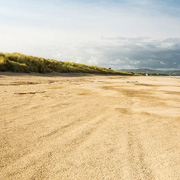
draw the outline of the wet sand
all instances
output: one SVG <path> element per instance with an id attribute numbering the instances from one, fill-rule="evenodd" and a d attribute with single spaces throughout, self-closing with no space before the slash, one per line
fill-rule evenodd
<path id="1" fill-rule="evenodd" d="M 24 74 L 0 73 L 0 179 L 5 180 L 105 180 L 180 180 L 180 174 L 180 79 L 173 77 L 147 77 L 143 76 L 137 77 L 113 76 L 82 75 L 72 74 L 63 74 L 60 76 L 56 74 L 43 75 L 33 74 Z"/>

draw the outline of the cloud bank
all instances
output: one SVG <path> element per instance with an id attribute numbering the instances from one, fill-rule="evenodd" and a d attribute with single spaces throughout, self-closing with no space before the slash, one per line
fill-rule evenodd
<path id="1" fill-rule="evenodd" d="M 60 46 L 53 46 L 45 50 L 51 54 L 51 51 L 55 52 L 53 57 L 54 59 L 70 61 L 87 64 L 98 65 L 98 66 L 109 67 L 116 69 L 131 68 L 141 68 L 164 69 L 169 69 L 167 68 L 176 69 L 180 69 L 180 38 L 174 38 L 162 40 L 151 40 L 150 38 L 140 37 L 135 38 L 115 37 L 102 37 L 102 40 L 98 42 L 93 42 L 84 44 L 80 44 L 77 46 L 72 45 Z"/>

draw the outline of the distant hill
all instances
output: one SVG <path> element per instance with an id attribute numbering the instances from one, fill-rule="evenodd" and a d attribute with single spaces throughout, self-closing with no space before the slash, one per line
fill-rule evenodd
<path id="1" fill-rule="evenodd" d="M 180 76 L 180 70 L 160 70 L 146 69 L 121 69 L 121 71 L 126 72 L 140 73 L 145 74 L 147 71 L 149 74 L 156 75 L 162 75 L 166 76 L 170 74 L 169 73 L 173 76 Z"/>
<path id="2" fill-rule="evenodd" d="M 124 75 L 132 75 L 132 73 L 118 71 L 105 68 L 96 66 L 87 65 L 76 63 L 70 62 L 66 62 L 49 59 L 42 58 L 38 57 L 24 55 L 19 53 L 0 53 L 0 71 L 22 72 L 25 73 L 33 72 L 44 73 L 54 72 L 65 73 L 86 73 L 105 74 Z"/>

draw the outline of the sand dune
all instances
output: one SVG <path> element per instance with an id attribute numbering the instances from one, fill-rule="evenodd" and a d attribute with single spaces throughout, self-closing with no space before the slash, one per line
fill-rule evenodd
<path id="1" fill-rule="evenodd" d="M 0 107 L 1 111 L 0 120 L 0 179 L 5 180 L 27 180 L 31 179 L 38 180 L 134 180 L 180 180 L 180 140 L 180 79 L 173 77 L 130 77 L 63 74 L 60 76 L 56 74 L 41 75 L 35 74 L 24 74 L 0 73 Z"/>

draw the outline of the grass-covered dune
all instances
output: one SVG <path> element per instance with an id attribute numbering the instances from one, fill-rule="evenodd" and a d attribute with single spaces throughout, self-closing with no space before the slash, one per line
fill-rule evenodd
<path id="1" fill-rule="evenodd" d="M 131 75 L 131 73 L 119 71 L 117 71 L 101 67 L 76 63 L 70 62 L 57 61 L 57 60 L 48 59 L 37 57 L 24 55 L 19 53 L 0 53 L 0 71 L 20 72 L 26 73 L 30 72 L 47 73 L 51 72 L 70 73 L 92 73 L 107 74 L 126 75 Z"/>

